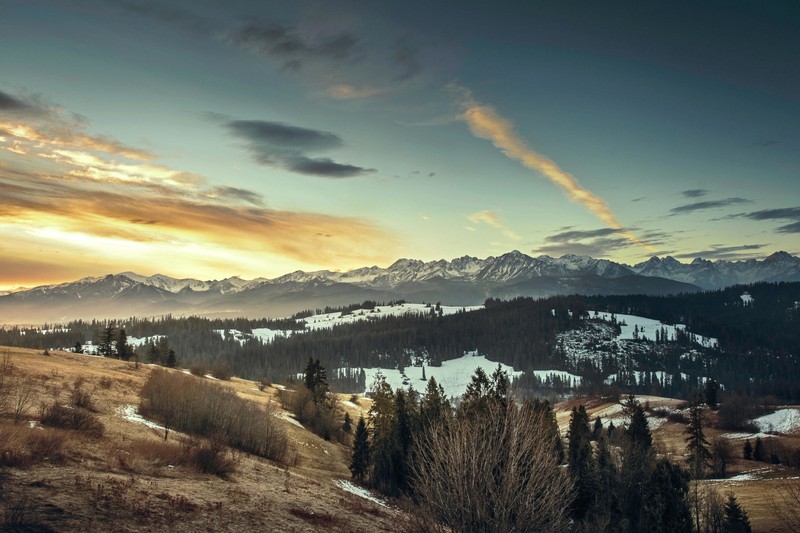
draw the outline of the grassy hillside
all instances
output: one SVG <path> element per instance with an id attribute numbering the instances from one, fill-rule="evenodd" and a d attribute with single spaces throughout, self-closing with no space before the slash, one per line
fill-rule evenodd
<path id="1" fill-rule="evenodd" d="M 238 396 L 264 406 L 273 403 L 276 421 L 289 438 L 289 451 L 285 465 L 224 447 L 216 456 L 216 473 L 203 473 L 202 451 L 214 448 L 207 440 L 171 431 L 165 442 L 163 430 L 128 419 L 139 402 L 139 392 L 153 368 L 110 359 L 64 353 L 0 348 L 0 357 L 14 367 L 6 376 L 13 382 L 0 428 L 0 529 L 34 531 L 151 531 L 156 530 L 203 531 L 396 531 L 404 528 L 409 518 L 395 508 L 377 504 L 341 489 L 334 480 L 348 478 L 349 448 L 323 440 L 293 422 L 277 403 L 277 389 L 269 386 L 261 392 L 256 383 L 235 378 L 228 382 L 216 382 L 235 391 Z M 72 430 L 43 426 L 40 417 L 54 404 L 64 407 L 63 412 L 80 412 L 93 422 Z M 342 402 L 356 419 L 361 406 Z M 76 400 L 90 409 L 76 407 Z"/>

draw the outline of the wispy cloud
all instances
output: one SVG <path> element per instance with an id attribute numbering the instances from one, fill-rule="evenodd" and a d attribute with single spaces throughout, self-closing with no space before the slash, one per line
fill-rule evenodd
<path id="1" fill-rule="evenodd" d="M 390 88 L 382 87 L 364 86 L 358 87 L 348 84 L 343 84 L 334 85 L 326 88 L 323 94 L 329 98 L 337 100 L 347 100 L 369 98 L 390 92 Z"/>
<path id="2" fill-rule="evenodd" d="M 749 245 L 730 246 L 716 245 L 711 245 L 711 248 L 699 251 L 676 254 L 674 257 L 681 259 L 692 259 L 700 257 L 706 259 L 741 259 L 760 255 L 758 252 L 769 244 L 751 244 Z"/>
<path id="3" fill-rule="evenodd" d="M 237 29 L 230 37 L 231 42 L 259 54 L 282 61 L 284 69 L 292 70 L 301 69 L 306 61 L 320 60 L 341 62 L 358 60 L 357 50 L 360 38 L 350 31 L 343 30 L 330 32 L 324 27 L 308 29 L 304 32 L 294 28 L 288 28 L 275 22 L 254 22 Z"/>
<path id="4" fill-rule="evenodd" d="M 333 133 L 299 127 L 277 122 L 250 120 L 231 120 L 224 125 L 237 137 L 246 141 L 247 148 L 258 163 L 271 166 L 281 167 L 296 173 L 328 178 L 346 178 L 366 175 L 372 173 L 374 169 L 336 162 L 329 158 L 311 157 L 309 153 L 339 148 L 344 144 L 341 138 Z"/>
<path id="5" fill-rule="evenodd" d="M 492 107 L 481 104 L 475 100 L 467 89 L 457 86 L 450 86 L 459 96 L 459 102 L 463 111 L 461 117 L 468 125 L 473 135 L 489 140 L 508 157 L 518 161 L 528 168 L 541 174 L 562 190 L 569 199 L 584 206 L 610 228 L 622 230 L 623 227 L 604 199 L 582 186 L 575 177 L 561 169 L 556 163 L 533 150 L 514 130 L 512 123 L 498 114 Z M 635 244 L 648 248 L 650 247 L 629 231 L 621 231 L 621 235 Z"/>
<path id="6" fill-rule="evenodd" d="M 731 218 L 735 218 L 742 217 L 757 221 L 774 220 L 792 221 L 775 229 L 780 233 L 800 233 L 800 207 L 791 207 L 789 208 L 778 208 L 768 209 L 747 213 L 732 215 Z"/>
<path id="7" fill-rule="evenodd" d="M 483 223 L 488 225 L 493 228 L 500 230 L 503 235 L 508 238 L 516 241 L 521 240 L 521 236 L 512 230 L 503 223 L 495 212 L 488 210 L 483 210 L 471 214 L 467 217 L 469 221 L 475 224 Z"/>
<path id="8" fill-rule="evenodd" d="M 678 206 L 670 209 L 670 213 L 674 215 L 690 213 L 698 211 L 706 210 L 748 203 L 752 203 L 752 201 L 747 199 L 735 197 L 718 200 L 712 200 L 699 202 Z"/>
<path id="9" fill-rule="evenodd" d="M 685 190 L 680 193 L 687 198 L 696 198 L 706 196 L 710 191 L 703 189 L 688 189 L 690 190 Z"/>

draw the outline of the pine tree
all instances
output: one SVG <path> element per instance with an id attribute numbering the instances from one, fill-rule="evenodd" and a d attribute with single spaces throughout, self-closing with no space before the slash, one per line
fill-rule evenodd
<path id="1" fill-rule="evenodd" d="M 104 329 L 100 337 L 100 349 L 99 347 L 100 354 L 106 357 L 111 357 L 113 350 L 112 345 L 114 338 L 114 328 L 112 324 L 108 324 Z"/>
<path id="2" fill-rule="evenodd" d="M 127 342 L 127 337 L 126 333 L 124 329 L 120 328 L 117 333 L 116 344 L 116 349 L 117 355 L 120 359 L 127 360 L 129 359 L 131 355 L 130 348 Z"/>
<path id="3" fill-rule="evenodd" d="M 364 481 L 368 473 L 370 466 L 370 449 L 368 437 L 368 432 L 364 418 L 361 416 L 357 425 L 354 438 L 353 452 L 351 462 L 349 468 L 354 479 L 360 482 Z"/>
<path id="4" fill-rule="evenodd" d="M 743 459 L 748 460 L 752 460 L 753 458 L 753 447 L 749 440 L 750 439 L 746 440 L 743 446 Z"/>
<path id="5" fill-rule="evenodd" d="M 760 437 L 757 437 L 755 443 L 753 451 L 753 460 L 758 461 L 764 461 L 766 457 L 766 454 L 762 440 Z"/>
<path id="6" fill-rule="evenodd" d="M 690 408 L 690 419 L 685 432 L 686 436 L 687 450 L 689 455 L 688 460 L 692 475 L 695 480 L 700 479 L 704 476 L 704 472 L 712 455 L 709 449 L 709 444 L 705 437 L 703 430 L 703 406 L 696 397 Z"/>
<path id="7" fill-rule="evenodd" d="M 321 404 L 325 399 L 329 389 L 327 381 L 327 377 L 325 369 L 321 364 L 319 359 L 310 358 L 304 371 L 304 383 L 307 389 L 311 391 L 313 400 L 315 404 Z"/>
<path id="8" fill-rule="evenodd" d="M 704 388 L 704 392 L 705 402 L 711 410 L 716 410 L 718 406 L 717 399 L 717 394 L 719 389 L 719 385 L 716 381 L 712 379 L 708 379 L 705 384 Z"/>
<path id="9" fill-rule="evenodd" d="M 596 416 L 592 432 L 592 440 L 598 441 L 602 433 L 603 427 L 602 422 L 599 416 Z"/>
<path id="10" fill-rule="evenodd" d="M 352 421 L 350 416 L 349 413 L 345 412 L 344 418 L 342 426 L 342 430 L 346 433 L 350 433 L 352 429 Z"/>
<path id="11" fill-rule="evenodd" d="M 569 469 L 575 482 L 576 495 L 572 507 L 572 517 L 577 520 L 581 520 L 585 518 L 592 504 L 596 491 L 595 468 L 590 439 L 589 419 L 583 404 L 577 408 L 573 407 L 569 428 L 568 458 Z"/>
<path id="12" fill-rule="evenodd" d="M 177 365 L 177 359 L 175 351 L 171 348 L 168 352 L 167 359 L 166 357 L 165 365 L 169 368 L 175 368 Z"/>
<path id="13" fill-rule="evenodd" d="M 722 527 L 722 533 L 751 533 L 751 527 L 748 515 L 746 511 L 741 506 L 737 501 L 735 496 L 732 493 L 728 495 L 728 499 L 725 505 L 725 518 Z"/>

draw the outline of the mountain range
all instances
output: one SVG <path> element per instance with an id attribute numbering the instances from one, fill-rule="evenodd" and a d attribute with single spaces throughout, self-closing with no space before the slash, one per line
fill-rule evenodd
<path id="1" fill-rule="evenodd" d="M 683 263 L 671 257 L 652 259 L 632 266 L 586 256 L 566 255 L 556 259 L 548 256 L 533 257 L 515 251 L 498 256 L 482 259 L 466 256 L 454 259 L 425 262 L 412 259 L 400 259 L 387 268 L 365 267 L 343 272 L 325 270 L 310 272 L 298 271 L 272 279 L 260 278 L 248 281 L 236 277 L 209 281 L 178 279 L 163 275 L 144 276 L 131 272 L 84 278 L 77 281 L 17 291 L 0 296 L 0 324 L 59 322 L 80 318 L 115 318 L 169 314 L 179 315 L 271 317 L 283 316 L 302 310 L 349 304 L 366 300 L 387 301 L 402 299 L 417 302 L 437 302 L 463 306 L 483 303 L 487 297 L 508 298 L 519 296 L 542 297 L 559 294 L 675 294 L 757 282 L 800 281 L 800 259 L 785 252 L 777 252 L 762 260 L 729 261 L 696 259 L 690 263 Z"/>

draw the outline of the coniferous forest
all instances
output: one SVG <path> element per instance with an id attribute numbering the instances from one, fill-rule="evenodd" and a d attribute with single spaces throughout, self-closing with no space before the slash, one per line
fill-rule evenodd
<path id="1" fill-rule="evenodd" d="M 169 316 L 153 319 L 132 318 L 112 325 L 102 321 L 78 321 L 59 325 L 47 324 L 40 328 L 13 328 L 0 330 L 0 344 L 43 349 L 74 346 L 87 341 L 102 345 L 113 331 L 117 340 L 123 330 L 125 337 L 151 338 L 151 342 L 124 352 L 125 357 L 138 357 L 141 361 L 166 364 L 171 350 L 173 365 L 226 365 L 236 376 L 280 382 L 297 373 L 311 356 L 328 369 L 344 369 L 330 374 L 333 390 L 365 390 L 361 367 L 403 368 L 423 360 L 433 367 L 472 350 L 522 371 L 546 369 L 568 371 L 583 376 L 583 387 L 598 390 L 605 386 L 605 378 L 613 373 L 622 389 L 688 398 L 707 377 L 716 380 L 726 391 L 773 396 L 786 401 L 800 401 L 800 283 L 762 283 L 707 292 L 672 296 L 562 296 L 543 299 L 519 298 L 508 301 L 488 299 L 483 309 L 443 316 L 434 312 L 376 318 L 288 336 L 279 336 L 267 343 L 251 338 L 236 338 L 232 332 L 250 333 L 253 329 L 296 330 L 304 326 L 293 319 L 309 315 L 310 311 L 282 320 L 180 318 Z M 671 324 L 685 324 L 691 333 L 719 339 L 718 348 L 694 346 L 690 334 L 659 342 L 641 341 L 634 355 L 599 351 L 595 359 L 576 362 L 566 359 L 558 334 L 582 328 L 594 320 L 593 311 L 643 316 Z M 526 373 L 516 385 L 534 390 L 542 384 Z M 753 299 L 746 305 L 740 297 L 747 290 Z M 360 306 L 354 305 L 340 311 L 348 312 Z"/>

